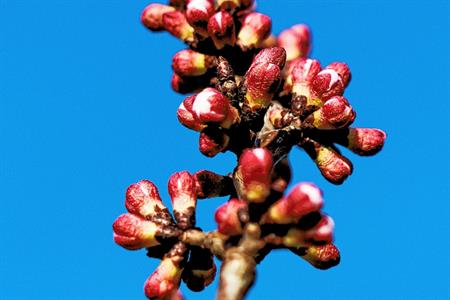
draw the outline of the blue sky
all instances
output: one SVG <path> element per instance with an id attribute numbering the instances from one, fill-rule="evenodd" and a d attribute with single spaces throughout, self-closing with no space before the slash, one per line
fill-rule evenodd
<path id="1" fill-rule="evenodd" d="M 144 178 L 154 181 L 160 188 L 164 200 L 168 202 L 167 178 L 175 171 L 206 169 L 225 174 L 234 167 L 234 157 L 225 153 L 213 159 L 204 158 L 197 150 L 197 134 L 178 124 L 175 112 L 183 97 L 172 92 L 169 86 L 171 56 L 184 46 L 167 34 L 150 34 L 139 24 L 139 16 L 147 1 L 0 0 L 0 299 L 143 299 L 142 283 L 156 266 L 158 261 L 148 259 L 143 251 L 128 252 L 112 243 L 111 223 L 124 210 L 124 192 L 128 185 Z M 313 56 L 325 64 L 335 61 L 348 62 L 354 77 L 345 94 L 357 112 L 356 126 L 383 128 L 389 134 L 385 149 L 374 158 L 361 158 L 348 154 L 355 166 L 355 172 L 346 183 L 337 187 L 325 182 L 304 152 L 293 150 L 291 156 L 296 181 L 314 181 L 324 190 L 326 210 L 336 221 L 336 242 L 342 253 L 341 265 L 329 271 L 317 271 L 287 251 L 273 252 L 258 268 L 257 282 L 247 299 L 449 299 L 450 196 L 449 167 L 450 26 L 448 1 L 396 1 L 316 0 L 290 1 L 260 0 L 259 10 L 272 16 L 274 33 L 298 22 L 311 25 L 314 37 Z M 199 202 L 198 222 L 205 229 L 214 229 L 213 214 L 224 198 Z M 183 289 L 188 299 L 213 299 L 218 281 L 197 295 Z"/>

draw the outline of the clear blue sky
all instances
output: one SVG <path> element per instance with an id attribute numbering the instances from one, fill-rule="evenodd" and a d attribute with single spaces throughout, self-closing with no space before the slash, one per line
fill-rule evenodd
<path id="1" fill-rule="evenodd" d="M 150 34 L 139 24 L 139 16 L 147 1 L 88 0 L 0 0 L 0 299 L 144 299 L 142 285 L 158 262 L 148 259 L 143 251 L 128 252 L 112 243 L 111 223 L 124 209 L 124 192 L 128 185 L 144 178 L 152 180 L 160 187 L 164 200 L 168 201 L 166 186 L 169 175 L 180 170 L 194 171 L 205 168 L 221 173 L 229 172 L 235 163 L 230 153 L 211 159 L 203 157 L 197 150 L 197 134 L 178 124 L 175 112 L 182 98 L 169 88 L 171 56 L 184 46 L 167 34 Z M 348 154 L 355 164 L 355 172 L 343 186 L 335 187 L 325 181 L 304 153 L 294 150 L 291 156 L 296 181 L 315 181 L 325 192 L 326 210 L 336 221 L 336 243 L 342 251 L 341 265 L 329 271 L 317 271 L 289 252 L 273 252 L 258 268 L 257 283 L 247 299 L 449 299 L 450 199 L 449 173 L 450 27 L 448 1 L 333 0 L 261 1 L 258 10 L 271 15 L 275 33 L 293 24 L 303 22 L 311 26 L 314 36 L 313 56 L 322 62 L 343 61 L 350 65 L 354 77 L 346 95 L 358 113 L 355 125 L 382 128 L 389 134 L 385 149 L 374 158 L 361 158 Z M 199 202 L 199 223 L 206 229 L 213 229 L 213 212 L 223 199 Z M 193 294 L 183 289 L 188 299 L 213 299 L 217 281 L 203 293 Z"/>

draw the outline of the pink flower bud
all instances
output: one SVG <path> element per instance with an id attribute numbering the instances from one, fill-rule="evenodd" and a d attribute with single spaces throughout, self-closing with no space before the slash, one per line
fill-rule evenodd
<path id="1" fill-rule="evenodd" d="M 257 54 L 253 60 L 252 65 L 252 66 L 256 65 L 260 63 L 269 63 L 277 65 L 281 70 L 284 66 L 286 61 L 286 52 L 283 48 L 279 47 L 270 47 L 272 48 L 267 48 L 263 49 Z"/>
<path id="2" fill-rule="evenodd" d="M 256 48 L 270 35 L 271 27 L 271 19 L 267 16 L 256 12 L 252 12 L 244 17 L 241 29 L 238 35 L 237 42 L 238 44 L 244 51 L 248 49 Z"/>
<path id="3" fill-rule="evenodd" d="M 287 61 L 291 61 L 297 58 L 302 57 L 306 57 L 310 51 L 311 47 L 311 34 L 309 29 L 306 25 L 302 24 L 298 24 L 284 31 L 279 35 L 278 40 L 278 45 L 286 49 L 287 55 Z"/>
<path id="4" fill-rule="evenodd" d="M 332 218 L 326 215 L 324 215 L 317 225 L 312 228 L 304 232 L 304 238 L 307 243 L 318 244 L 330 243 L 333 240 L 334 222 Z"/>
<path id="5" fill-rule="evenodd" d="M 144 285 L 144 291 L 146 296 L 150 299 L 168 299 L 165 297 L 172 297 L 177 296 L 176 294 L 179 286 L 182 270 L 171 258 L 164 258 L 158 267 L 155 271 L 146 281 Z M 178 299 L 176 298 L 168 298 L 171 299 Z"/>
<path id="6" fill-rule="evenodd" d="M 180 51 L 173 57 L 172 64 L 173 69 L 178 75 L 183 76 L 197 76 L 205 74 L 212 65 L 211 58 L 205 55 L 195 51 L 188 49 Z"/>
<path id="7" fill-rule="evenodd" d="M 175 218 L 177 222 L 178 227 L 184 230 L 193 227 L 195 224 L 195 209 L 197 200 L 197 196 L 195 182 L 192 176 L 188 172 L 184 171 L 182 172 L 178 172 L 172 175 L 169 180 L 168 187 L 169 192 L 172 202 L 173 210 Z"/>
<path id="8" fill-rule="evenodd" d="M 197 118 L 195 118 L 192 112 L 192 107 L 195 96 L 190 96 L 185 99 L 180 105 L 177 111 L 177 115 L 178 119 L 182 125 L 186 126 L 186 127 L 199 132 L 208 126 L 199 121 Z"/>
<path id="9" fill-rule="evenodd" d="M 228 176 L 222 176 L 213 172 L 206 170 L 196 172 L 193 176 L 196 184 L 197 198 L 210 198 L 226 196 L 231 194 L 234 190 L 232 179 Z"/>
<path id="10" fill-rule="evenodd" d="M 168 13 L 163 14 L 163 24 L 165 29 L 174 36 L 187 43 L 191 43 L 194 42 L 194 28 L 190 26 L 186 19 L 185 15 L 179 11 L 166 12 Z"/>
<path id="11" fill-rule="evenodd" d="M 343 94 L 345 86 L 343 81 L 341 77 L 335 70 L 331 69 L 324 69 L 315 76 L 312 83 L 312 87 L 314 94 L 318 96 L 324 102 L 334 96 L 340 96 Z"/>
<path id="12" fill-rule="evenodd" d="M 305 150 L 315 162 L 323 176 L 332 183 L 337 184 L 342 184 L 349 175 L 351 175 L 353 168 L 351 162 L 340 154 L 330 146 L 325 146 L 315 141 L 309 139 L 302 146 Z"/>
<path id="13" fill-rule="evenodd" d="M 373 155 L 379 152 L 382 148 L 384 144 L 386 137 L 386 133 L 379 129 L 365 128 L 350 128 L 347 137 L 348 145 L 343 145 L 355 153 L 362 156 L 368 156 Z"/>
<path id="14" fill-rule="evenodd" d="M 194 117 L 198 119 L 201 123 L 214 122 L 220 122 L 224 120 L 227 116 L 230 109 L 230 103 L 229 99 L 214 88 L 206 88 L 196 96 L 192 106 L 192 110 Z"/>
<path id="15" fill-rule="evenodd" d="M 209 18 L 213 15 L 215 11 L 214 6 L 214 0 L 189 0 L 187 5 L 186 16 L 187 20 L 191 26 L 195 29 L 195 31 L 205 37 L 208 36 L 207 26 Z"/>
<path id="16" fill-rule="evenodd" d="M 265 222 L 268 223 L 287 224 L 296 222 L 301 218 L 306 215 L 313 212 L 317 212 L 321 209 L 323 205 L 322 192 L 318 187 L 310 183 L 300 183 L 295 186 L 286 198 L 283 198 L 274 203 L 269 209 L 267 214 L 265 217 Z"/>
<path id="17" fill-rule="evenodd" d="M 228 146 L 230 141 L 230 137 L 221 129 L 212 127 L 208 127 L 200 133 L 199 142 L 199 149 L 201 153 L 208 157 L 213 157 L 219 153 L 225 151 Z"/>
<path id="18" fill-rule="evenodd" d="M 133 214 L 140 216 L 159 224 L 168 225 L 172 223 L 172 219 L 168 210 L 162 202 L 158 191 L 155 185 L 151 181 L 143 180 L 128 187 L 126 194 L 126 200 L 125 204 L 128 211 Z"/>
<path id="19" fill-rule="evenodd" d="M 356 114 L 348 102 L 347 99 L 341 96 L 334 96 L 325 102 L 323 106 L 319 109 L 307 117 L 304 122 L 307 124 L 319 129 L 325 130 L 342 128 L 347 126 L 353 122 L 356 116 Z"/>
<path id="20" fill-rule="evenodd" d="M 240 214 L 247 213 L 248 211 L 248 207 L 247 202 L 237 199 L 230 199 L 228 202 L 219 207 L 216 211 L 215 216 L 215 220 L 218 225 L 218 231 L 223 234 L 230 236 L 238 235 L 242 233 L 243 228 L 241 226 Z"/>
<path id="21" fill-rule="evenodd" d="M 351 78 L 351 73 L 349 68 L 347 64 L 339 62 L 335 62 L 330 64 L 324 69 L 328 69 L 333 70 L 337 72 L 341 78 L 344 86 L 345 87 L 347 86 Z"/>
<path id="22" fill-rule="evenodd" d="M 271 152 L 264 148 L 257 148 L 253 149 L 248 149 L 244 150 L 240 157 L 238 166 L 235 175 L 235 185 L 237 185 L 238 193 L 241 199 L 251 202 L 263 202 L 270 193 L 271 177 L 272 165 L 273 165 Z"/>
<path id="23" fill-rule="evenodd" d="M 340 254 L 338 248 L 334 245 L 330 243 L 330 244 L 316 246 L 316 245 L 311 246 L 305 249 L 302 258 L 309 262 L 313 266 L 319 269 L 324 270 L 328 269 L 335 266 L 339 264 L 340 260 Z"/>
<path id="24" fill-rule="evenodd" d="M 151 30 L 156 31 L 158 31 L 164 29 L 163 22 L 163 15 L 168 12 L 175 11 L 175 8 L 174 8 L 170 6 L 157 3 L 155 3 L 148 5 L 143 11 L 141 16 L 141 20 L 142 24 Z"/>
<path id="25" fill-rule="evenodd" d="M 320 71 L 321 70 L 321 66 L 319 61 L 312 59 L 301 58 L 292 62 L 291 69 L 292 79 L 293 85 L 299 84 L 303 84 L 310 85 L 313 80 Z"/>
<path id="26" fill-rule="evenodd" d="M 232 15 L 225 11 L 219 11 L 210 18 L 208 22 L 208 32 L 213 41 L 214 44 L 217 49 L 222 49 L 225 45 L 234 46 L 236 40 L 234 19 L 233 19 Z"/>
<path id="27" fill-rule="evenodd" d="M 153 222 L 144 219 L 138 216 L 131 214 L 122 214 L 117 218 L 113 224 L 114 237 L 114 241 L 121 246 L 127 249 L 131 250 L 135 250 L 148 247 L 151 247 L 159 244 L 155 237 L 157 233 L 158 229 L 158 225 Z"/>
<path id="28" fill-rule="evenodd" d="M 277 65 L 270 63 L 260 63 L 252 66 L 245 76 L 245 83 L 244 85 L 246 89 L 245 99 L 245 103 L 251 110 L 255 110 L 268 107 L 275 93 L 279 86 L 281 79 L 281 69 Z"/>

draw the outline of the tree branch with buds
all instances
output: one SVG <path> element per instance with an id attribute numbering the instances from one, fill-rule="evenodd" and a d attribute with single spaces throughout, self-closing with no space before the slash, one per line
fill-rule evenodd
<path id="1" fill-rule="evenodd" d="M 142 23 L 152 31 L 167 31 L 187 44 L 188 48 L 176 53 L 172 62 L 174 73 L 171 84 L 176 93 L 189 94 L 177 109 L 178 119 L 182 125 L 199 133 L 199 150 L 204 156 L 213 157 L 222 152 L 231 151 L 237 156 L 237 164 L 226 176 L 202 169 L 194 174 L 184 171 L 175 173 L 169 178 L 168 189 L 173 209 L 173 217 L 162 202 L 157 188 L 151 181 L 143 180 L 130 186 L 127 191 L 125 205 L 128 213 L 121 215 L 113 224 L 114 242 L 129 250 L 147 249 L 147 257 L 160 259 L 161 263 L 144 284 L 144 293 L 150 299 L 184 299 L 178 288 L 183 281 L 191 291 L 201 291 L 214 280 L 217 272 L 214 257 L 221 260 L 217 300 L 238 300 L 243 298 L 254 283 L 257 265 L 274 249 L 288 249 L 318 269 L 326 269 L 336 266 L 340 260 L 340 252 L 333 243 L 334 221 L 323 212 L 323 193 L 314 183 L 297 183 L 287 192 L 292 177 L 288 155 L 293 148 L 301 148 L 309 155 L 325 178 L 333 184 L 341 184 L 353 173 L 352 163 L 339 152 L 336 143 L 361 156 L 372 156 L 382 149 L 387 134 L 378 129 L 350 127 L 356 117 L 355 112 L 343 94 L 351 79 L 350 70 L 346 63 L 334 62 L 322 68 L 319 61 L 308 57 L 311 47 L 311 35 L 308 27 L 302 24 L 296 25 L 284 31 L 277 37 L 271 34 L 271 19 L 265 15 L 254 11 L 256 6 L 253 0 L 173 0 L 168 4 L 150 4 L 142 13 Z M 228 196 L 228 201 L 216 209 L 215 217 L 217 225 L 216 231 L 206 232 L 196 225 L 196 200 Z"/>

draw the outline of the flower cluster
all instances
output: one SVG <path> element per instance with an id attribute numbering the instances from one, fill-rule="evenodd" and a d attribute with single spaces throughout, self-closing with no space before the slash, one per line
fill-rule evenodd
<path id="1" fill-rule="evenodd" d="M 382 149 L 387 134 L 378 129 L 351 127 L 357 115 L 343 94 L 351 79 L 349 67 L 345 63 L 335 62 L 323 68 L 317 59 L 307 58 L 311 50 L 311 33 L 306 25 L 298 24 L 281 32 L 277 37 L 271 33 L 271 18 L 255 11 L 255 0 L 170 0 L 168 4 L 149 4 L 142 13 L 142 23 L 152 31 L 167 31 L 187 44 L 188 48 L 176 53 L 172 61 L 172 87 L 177 93 L 188 94 L 177 110 L 178 119 L 182 125 L 199 133 L 199 151 L 211 158 L 222 152 L 230 151 L 237 155 L 238 164 L 229 175 L 221 175 L 204 170 L 191 174 L 185 171 L 176 173 L 170 177 L 168 186 L 173 208 L 173 217 L 162 201 L 156 187 L 151 181 L 143 180 L 130 186 L 126 194 L 126 212 L 113 223 L 114 241 L 128 250 L 146 249 L 149 257 L 160 259 L 161 263 L 145 283 L 144 292 L 149 299 L 174 300 L 183 298 L 179 290 L 182 280 L 192 291 L 200 291 L 213 281 L 216 274 L 215 257 L 221 260 L 218 300 L 242 300 L 254 282 L 256 267 L 273 249 L 288 249 L 318 269 L 329 269 L 340 262 L 340 252 L 333 243 L 334 221 L 322 211 L 323 205 L 322 191 L 312 183 L 297 183 L 287 192 L 291 177 L 291 168 L 287 157 L 293 147 L 299 147 L 309 155 L 325 178 L 333 184 L 341 184 L 352 173 L 353 167 L 350 161 L 341 154 L 336 145 L 340 145 L 361 156 L 374 155 Z M 229 200 L 217 209 L 215 215 L 218 230 L 207 232 L 196 226 L 195 212 L 198 199 L 204 199 L 228 195 Z"/>

